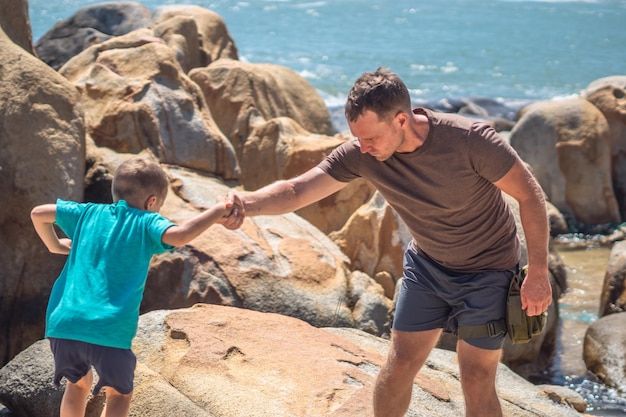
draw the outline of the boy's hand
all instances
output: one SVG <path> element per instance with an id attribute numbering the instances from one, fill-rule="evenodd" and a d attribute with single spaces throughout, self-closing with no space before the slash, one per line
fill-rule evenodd
<path id="1" fill-rule="evenodd" d="M 234 230 L 238 228 L 242 225 L 245 215 L 243 205 L 240 198 L 234 192 L 229 192 L 224 198 L 227 210 L 229 210 L 226 216 L 221 219 L 220 223 L 225 227 L 230 230 Z"/>

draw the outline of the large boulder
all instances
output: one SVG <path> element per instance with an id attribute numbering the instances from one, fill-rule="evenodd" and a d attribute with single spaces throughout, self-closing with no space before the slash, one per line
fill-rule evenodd
<path id="1" fill-rule="evenodd" d="M 351 260 L 351 264 L 354 269 L 361 270 L 374 277 L 383 287 L 387 296 L 393 298 L 395 291 L 395 283 L 403 274 L 403 253 L 412 238 L 405 224 L 378 191 L 375 193 L 369 201 L 356 210 L 341 229 L 329 234 L 329 236 Z"/>
<path id="2" fill-rule="evenodd" d="M 626 368 L 624 364 L 624 359 L 626 356 L 626 313 L 622 312 L 620 313 L 610 314 L 599 319 L 590 325 L 585 334 L 583 349 L 583 358 L 588 370 L 595 374 L 603 383 L 611 387 L 615 388 L 622 393 L 626 392 Z"/>
<path id="3" fill-rule="evenodd" d="M 113 37 L 123 35 L 140 28 L 148 26 L 152 19 L 152 12 L 145 6 L 137 2 L 127 1 L 118 1 L 89 5 L 81 8 L 68 18 L 58 22 L 36 42 L 35 49 L 38 57 L 56 70 L 60 69 L 65 63 L 85 49 L 92 45 L 100 43 Z"/>
<path id="4" fill-rule="evenodd" d="M 217 127 L 198 87 L 183 72 L 172 51 L 160 38 L 154 38 L 148 30 L 131 33 L 91 47 L 69 61 L 59 72 L 78 88 L 81 93 L 88 133 L 98 146 L 106 146 L 119 152 L 136 153 L 149 148 L 162 162 L 186 167 L 222 177 L 226 180 L 238 178 L 239 168 L 233 148 Z"/>
<path id="5" fill-rule="evenodd" d="M 354 327 L 379 335 L 388 334 L 390 300 L 384 296 L 383 289 L 364 273 L 350 270 L 345 256 L 329 238 L 301 217 L 292 213 L 279 216 L 262 216 L 247 218 L 240 229 L 232 231 L 216 225 L 185 246 L 154 258 L 146 287 L 142 311 L 187 307 L 197 302 L 220 304 L 283 314 L 301 319 L 317 327 L 332 326 Z M 175 221 L 181 221 L 197 213 L 200 208 L 211 206 L 231 189 L 219 181 L 171 166 L 169 172 L 173 182 L 174 191 L 167 199 L 161 213 Z"/>
<path id="6" fill-rule="evenodd" d="M 349 138 L 340 134 L 329 136 L 311 133 L 303 128 L 291 118 L 281 117 L 262 122 L 253 128 L 245 142 L 239 159 L 242 170 L 240 182 L 246 190 L 254 190 L 275 181 L 295 177 L 314 167 L 337 146 Z M 322 200 L 295 211 L 325 233 L 340 229 L 356 209 L 367 201 L 374 192 L 374 188 L 364 180 L 356 179 L 338 192 Z"/>
<path id="7" fill-rule="evenodd" d="M 614 76 L 602 78 L 593 82 L 580 94 L 584 97 L 601 111 L 606 118 L 610 129 L 610 136 L 612 163 L 613 186 L 620 210 L 622 219 L 626 219 L 626 76 Z"/>
<path id="8" fill-rule="evenodd" d="M 221 58 L 232 59 L 238 59 L 238 53 L 237 48 L 221 16 L 210 10 L 199 6 L 185 5 L 170 5 L 157 7 L 154 17 L 153 31 L 155 35 L 163 38 L 174 51 L 185 72 L 197 67 L 204 67 Z"/>
<path id="9" fill-rule="evenodd" d="M 53 385 L 54 373 L 54 363 L 48 339 L 35 341 L 12 359 L 8 364 L 0 369 L 0 403 L 8 407 L 11 413 L 9 417 L 28 417 L 59 416 L 59 409 L 65 385 L 65 380 L 60 388 Z M 29 370 L 33 372 L 29 374 L 24 370 Z"/>
<path id="10" fill-rule="evenodd" d="M 132 345 L 138 361 L 129 416 L 169 417 L 174 416 L 199 417 L 320 417 L 372 417 L 372 398 L 375 380 L 388 352 L 388 341 L 354 329 L 317 329 L 299 320 L 285 316 L 222 306 L 197 305 L 192 308 L 173 311 L 157 311 L 141 316 L 137 336 Z M 56 417 L 60 398 L 51 382 L 52 360 L 47 341 L 38 342 L 0 371 L 0 400 L 17 412 L 15 417 Z M 413 383 L 408 416 L 455 416 L 464 414 L 464 401 L 459 379 L 459 370 L 454 353 L 435 349 Z M 534 386 L 501 365 L 498 370 L 497 384 L 504 415 L 511 417 L 578 417 L 582 415 L 572 407 L 585 408 L 584 401 L 572 391 L 562 387 Z M 102 398 L 98 396 L 89 400 L 87 417 L 97 417 L 102 407 Z"/>
<path id="11" fill-rule="evenodd" d="M 201 88 L 217 124 L 233 144 L 239 156 L 243 151 L 243 147 L 254 126 L 276 117 L 287 117 L 292 119 L 309 132 L 328 135 L 334 134 L 329 112 L 322 98 L 310 83 L 294 71 L 284 66 L 266 63 L 249 63 L 228 59 L 221 59 L 204 68 L 196 68 L 188 74 Z"/>
<path id="12" fill-rule="evenodd" d="M 614 243 L 611 250 L 602 288 L 599 311 L 599 318 L 607 315 L 626 311 L 626 240 Z"/>
<path id="13" fill-rule="evenodd" d="M 2 13 L 0 13 L 0 27 L 12 42 L 21 47 L 34 56 L 35 52 L 32 43 L 32 31 L 30 26 L 30 22 L 28 10 L 28 0 L 13 0 L 2 5 Z"/>
<path id="14" fill-rule="evenodd" d="M 291 118 L 279 117 L 258 124 L 255 128 L 251 130 L 242 148 L 239 159 L 242 167 L 240 182 L 246 189 L 254 190 L 280 179 L 292 178 L 315 166 L 336 147 L 348 139 L 342 135 L 328 136 L 309 132 Z"/>
<path id="15" fill-rule="evenodd" d="M 340 134 L 329 136 L 332 128 L 328 110 L 320 96 L 306 80 L 288 68 L 270 64 L 253 64 L 225 59 L 220 59 L 207 67 L 191 70 L 190 76 L 201 88 L 217 125 L 229 138 L 237 154 L 241 171 L 239 182 L 245 189 L 254 190 L 275 181 L 294 177 L 315 166 L 336 147 L 350 137 Z M 297 210 L 299 214 L 325 233 L 341 228 L 354 210 L 369 199 L 374 191 L 371 185 L 358 179 L 339 192 L 307 207 Z"/>
<path id="16" fill-rule="evenodd" d="M 535 176 L 551 202 L 561 211 L 582 223 L 592 225 L 607 223 L 619 223 L 621 218 L 613 189 L 611 176 L 612 168 L 608 124 L 603 114 L 588 101 L 580 98 L 538 102 L 525 107 L 520 113 L 521 117 L 511 132 L 510 142 L 520 155 L 523 160 L 532 166 Z"/>
<path id="17" fill-rule="evenodd" d="M 626 76 L 622 75 L 615 75 L 611 76 L 603 77 L 593 81 L 585 88 L 580 92 L 580 96 L 584 98 L 588 98 L 593 93 L 608 86 L 612 86 L 624 89 L 626 86 Z"/>
<path id="18" fill-rule="evenodd" d="M 65 258 L 49 253 L 34 231 L 29 214 L 34 205 L 56 202 L 57 198 L 81 200 L 83 195 L 82 177 L 85 171 L 85 135 L 83 114 L 79 104 L 80 98 L 75 88 L 68 81 L 13 41 L 0 28 L 0 136 L 2 143 L 0 147 L 0 194 L 3 202 L 0 206 L 0 277 L 0 329 L 0 364 L 4 364 L 24 348 L 42 337 L 45 318 L 44 311 L 55 274 L 61 270 Z"/>

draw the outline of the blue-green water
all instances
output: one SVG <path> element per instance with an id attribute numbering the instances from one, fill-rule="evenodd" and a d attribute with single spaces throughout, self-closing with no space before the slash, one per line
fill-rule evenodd
<path id="1" fill-rule="evenodd" d="M 532 101 L 574 95 L 593 81 L 606 76 L 626 74 L 626 0 L 586 1 L 446 0 L 442 2 L 405 0 L 339 0 L 317 1 L 295 0 L 198 0 L 191 3 L 212 9 L 222 16 L 239 50 L 241 60 L 253 62 L 270 62 L 290 67 L 308 79 L 322 94 L 329 105 L 342 103 L 355 78 L 363 72 L 385 65 L 401 75 L 417 101 L 429 102 L 470 97 L 486 97 L 512 103 Z M 57 21 L 68 17 L 80 7 L 98 2 L 93 0 L 29 0 L 33 40 L 39 39 Z M 141 2 L 153 10 L 160 6 L 184 3 L 177 0 L 147 0 Z"/>
<path id="2" fill-rule="evenodd" d="M 295 0 L 198 0 L 185 3 L 199 5 L 213 10 L 222 16 L 238 48 L 241 60 L 252 62 L 270 62 L 291 68 L 309 80 L 317 89 L 330 107 L 341 106 L 354 80 L 363 72 L 385 66 L 400 74 L 411 91 L 415 102 L 441 105 L 461 99 L 478 97 L 492 99 L 515 108 L 529 102 L 576 95 L 594 80 L 611 75 L 626 75 L 626 0 L 589 1 L 467 0 L 423 1 L 407 0 L 339 0 L 317 1 Z M 598 317 L 588 303 L 596 303 L 596 295 L 589 296 L 589 289 L 580 290 L 584 296 L 577 298 L 575 286 L 560 306 L 563 323 L 575 337 L 575 341 L 562 340 L 553 381 L 576 389 L 589 400 L 591 414 L 608 416 L 626 415 L 626 399 L 584 375 L 579 368 L 580 354 L 576 349 L 587 325 Z M 81 7 L 100 2 L 95 0 L 29 0 L 31 25 L 35 42 L 58 21 L 69 17 Z M 147 0 L 141 2 L 154 11 L 161 6 L 183 4 L 177 0 Z M 604 262 L 593 267 L 597 274 L 603 274 Z M 570 259 L 570 268 L 575 268 L 579 260 Z"/>
<path id="3" fill-rule="evenodd" d="M 600 307 L 600 299 L 605 272 L 610 258 L 610 248 L 594 245 L 592 237 L 587 239 L 587 247 L 581 247 L 582 239 L 570 236 L 562 236 L 555 241 L 555 247 L 566 266 L 568 285 L 568 289 L 559 301 L 560 322 L 557 347 L 557 353 L 548 382 L 569 387 L 583 396 L 587 402 L 589 414 L 607 417 L 626 416 L 626 397 L 600 383 L 597 378 L 587 370 L 583 358 L 583 350 L 585 334 L 589 325 L 597 320 Z"/>

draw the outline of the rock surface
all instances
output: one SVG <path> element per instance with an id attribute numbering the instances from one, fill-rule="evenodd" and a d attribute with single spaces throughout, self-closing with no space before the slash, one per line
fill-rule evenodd
<path id="1" fill-rule="evenodd" d="M 239 166 L 232 146 L 217 127 L 197 85 L 190 80 L 179 65 L 172 50 L 162 40 L 142 31 L 135 31 L 130 34 L 90 47 L 69 61 L 61 70 L 61 74 L 74 84 L 81 93 L 81 101 L 84 108 L 87 131 L 97 145 L 126 153 L 136 153 L 148 148 L 162 162 L 186 167 L 219 176 L 227 181 L 239 176 Z"/>
<path id="2" fill-rule="evenodd" d="M 609 256 L 609 262 L 606 269 L 601 295 L 599 313 L 599 318 L 607 315 L 626 311 L 626 241 L 622 240 L 614 243 Z"/>
<path id="3" fill-rule="evenodd" d="M 38 57 L 56 70 L 60 69 L 67 61 L 88 47 L 102 42 L 110 38 L 126 34 L 132 31 L 149 25 L 152 19 L 152 14 L 149 8 L 138 2 L 128 1 L 106 2 L 86 6 L 76 11 L 71 17 L 60 21 L 37 41 L 35 48 Z"/>
<path id="4" fill-rule="evenodd" d="M 620 223 L 620 215 L 611 177 L 611 146 L 609 140 L 610 131 L 605 116 L 588 101 L 580 98 L 533 103 L 522 110 L 520 118 L 511 132 L 510 143 L 518 152 L 522 159 L 533 167 L 533 172 L 548 198 L 558 209 L 585 224 Z"/>
<path id="5" fill-rule="evenodd" d="M 62 267 L 65 258 L 49 254 L 32 227 L 29 214 L 34 205 L 56 202 L 56 198 L 81 200 L 83 196 L 83 178 L 85 170 L 85 132 L 82 112 L 78 93 L 68 81 L 10 39 L 0 27 L 0 193 L 3 202 L 0 206 L 0 300 L 0 363 L 5 363 L 28 345 L 42 337 L 41 330 L 44 320 L 43 312 L 54 277 Z"/>
<path id="6" fill-rule="evenodd" d="M 301 217 L 292 213 L 278 216 L 260 216 L 247 218 L 240 229 L 232 231 L 216 225 L 188 244 L 171 252 L 155 257 L 148 278 L 142 311 L 186 307 L 196 302 L 210 302 L 297 317 L 317 327 L 332 326 L 356 327 L 379 335 L 388 334 L 390 319 L 389 313 L 391 301 L 384 296 L 383 289 L 364 272 L 350 270 L 347 258 L 329 238 Z M 210 206 L 230 189 L 220 182 L 180 168 L 170 167 L 169 172 L 175 183 L 175 192 L 167 198 L 162 213 L 174 221 L 181 221 L 197 212 L 198 208 Z"/>
<path id="7" fill-rule="evenodd" d="M 135 380 L 135 394 L 131 405 L 130 416 L 169 417 L 173 416 L 200 417 L 372 417 L 372 391 L 377 374 L 386 356 L 389 342 L 354 329 L 317 329 L 295 318 L 223 306 L 197 305 L 192 308 L 173 311 L 157 311 L 141 316 L 139 330 L 133 346 L 139 362 Z M 48 349 L 48 341 L 38 342 L 0 370 L 0 400 L 14 410 L 20 410 L 16 417 L 48 417 L 58 415 L 51 411 L 58 407 L 60 390 L 51 386 L 52 359 Z M 455 353 L 436 349 L 414 381 L 412 402 L 407 416 L 433 417 L 464 415 L 464 405 Z M 565 388 L 532 385 L 501 364 L 498 373 L 497 385 L 504 413 L 507 417 L 574 417 L 582 415 L 573 407 L 582 405 L 580 397 Z M 102 406 L 102 397 L 90 399 L 88 417 L 97 416 Z"/>
<path id="8" fill-rule="evenodd" d="M 601 111 L 606 118 L 610 129 L 610 135 L 612 162 L 612 176 L 615 193 L 621 212 L 622 220 L 626 220 L 626 76 L 613 76 L 599 79 L 591 83 L 581 94 L 584 97 Z"/>
<path id="9" fill-rule="evenodd" d="M 622 312 L 605 316 L 592 323 L 586 332 L 584 340 L 583 353 L 583 358 L 588 370 L 592 372 L 602 381 L 607 385 L 615 388 L 622 393 L 626 393 L 626 368 L 625 364 L 626 352 L 626 313 Z"/>

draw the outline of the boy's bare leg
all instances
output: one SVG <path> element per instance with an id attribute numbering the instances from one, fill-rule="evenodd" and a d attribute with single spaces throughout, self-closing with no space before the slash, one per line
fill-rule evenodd
<path id="1" fill-rule="evenodd" d="M 60 410 L 60 417 L 84 417 L 86 407 L 87 399 L 91 390 L 93 381 L 93 373 L 90 369 L 87 374 L 75 383 L 67 381 L 66 386 L 62 400 Z"/>
<path id="2" fill-rule="evenodd" d="M 429 354 L 436 344 L 441 333 L 441 329 L 417 332 L 392 331 L 391 343 L 386 363 L 381 369 L 378 375 L 374 391 L 374 416 L 379 417 L 399 417 L 404 416 L 410 404 L 413 382 L 416 375 L 427 359 Z"/>
<path id="3" fill-rule="evenodd" d="M 466 417 L 502 417 L 502 413 L 501 406 L 496 391 L 495 383 L 498 364 L 501 357 L 502 350 L 491 350 L 483 349 L 473 346 L 462 340 L 457 343 L 457 352 L 459 360 L 461 383 L 464 395 L 466 408 Z"/>
<path id="4" fill-rule="evenodd" d="M 106 399 L 105 406 L 102 412 L 101 417 L 127 417 L 129 410 L 132 396 L 132 392 L 128 394 L 122 394 L 118 392 L 118 391 L 111 387 L 106 387 Z"/>

